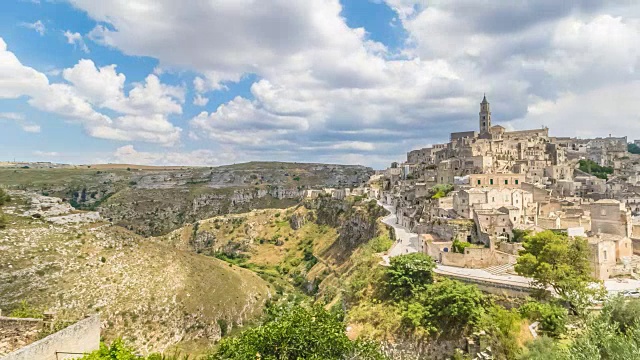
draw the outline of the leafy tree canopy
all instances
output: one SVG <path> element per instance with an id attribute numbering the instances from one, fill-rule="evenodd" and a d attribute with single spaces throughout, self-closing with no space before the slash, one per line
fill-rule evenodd
<path id="1" fill-rule="evenodd" d="M 308 308 L 300 306 L 294 306 L 258 327 L 245 331 L 239 337 L 223 339 L 216 352 L 209 357 L 210 360 L 295 360 L 299 359 L 324 360 L 360 359 L 365 360 L 381 360 L 385 358 L 379 353 L 376 345 L 366 342 L 349 340 L 346 334 L 345 327 L 340 317 L 319 306 Z"/>
<path id="2" fill-rule="evenodd" d="M 431 257 L 422 253 L 411 253 L 413 254 L 402 255 L 391 258 L 390 265 L 387 269 L 385 275 L 387 288 L 394 299 L 401 300 L 412 296 L 424 290 L 427 285 L 433 283 L 433 270 L 436 265 Z"/>
<path id="3" fill-rule="evenodd" d="M 426 291 L 419 293 L 417 299 L 409 304 L 404 314 L 404 321 L 413 327 L 422 328 L 428 332 L 458 333 L 477 325 L 485 312 L 485 308 L 489 303 L 488 299 L 474 286 L 466 285 L 458 281 L 445 279 L 426 287 Z"/>
<path id="4" fill-rule="evenodd" d="M 516 272 L 521 275 L 533 278 L 534 284 L 543 291 L 550 287 L 564 300 L 568 302 L 575 308 L 582 308 L 598 291 L 590 286 L 595 280 L 591 274 L 591 265 L 589 261 L 590 252 L 587 241 L 582 238 L 570 238 L 565 235 L 554 233 L 550 231 L 546 231 L 526 237 L 523 243 L 524 250 L 521 251 L 515 267 Z"/>

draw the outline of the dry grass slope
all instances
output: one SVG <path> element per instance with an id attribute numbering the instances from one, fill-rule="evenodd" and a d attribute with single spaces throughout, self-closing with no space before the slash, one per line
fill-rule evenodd
<path id="1" fill-rule="evenodd" d="M 121 228 L 104 224 L 64 226 L 49 224 L 40 220 L 11 216 L 8 229 L 0 230 L 0 254 L 12 254 L 0 257 L 0 308 L 8 311 L 24 299 L 40 309 L 56 310 L 61 318 L 75 318 L 87 313 L 100 312 L 103 320 L 104 334 L 108 338 L 123 336 L 143 351 L 160 351 L 177 344 L 199 345 L 211 343 L 221 336 L 220 326 L 237 326 L 257 318 L 262 312 L 262 306 L 272 292 L 267 283 L 251 272 L 215 259 L 168 247 L 160 243 L 149 241 Z"/>

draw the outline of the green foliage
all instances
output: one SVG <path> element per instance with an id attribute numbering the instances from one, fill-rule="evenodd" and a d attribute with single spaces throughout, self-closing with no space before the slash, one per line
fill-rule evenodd
<path id="1" fill-rule="evenodd" d="M 540 331 L 552 337 L 557 337 L 565 333 L 567 324 L 568 314 L 567 310 L 561 306 L 548 303 L 542 303 L 534 301 L 529 301 L 519 308 L 520 314 L 525 317 L 533 321 L 540 321 Z"/>
<path id="2" fill-rule="evenodd" d="M 26 301 L 22 301 L 18 307 L 10 312 L 9 317 L 22 318 L 44 318 L 43 311 L 37 308 L 32 306 Z"/>
<path id="3" fill-rule="evenodd" d="M 512 234 L 513 232 L 513 235 L 512 242 L 519 243 L 523 242 L 526 238 L 526 237 L 530 236 L 532 232 L 531 230 L 527 230 L 513 229 Z"/>
<path id="4" fill-rule="evenodd" d="M 7 227 L 8 221 L 6 217 L 2 211 L 0 209 L 0 229 L 3 229 Z"/>
<path id="5" fill-rule="evenodd" d="M 402 255 L 391 258 L 390 264 L 385 273 L 385 281 L 388 291 L 392 298 L 399 300 L 414 296 L 423 291 L 427 285 L 433 283 L 433 270 L 436 265 L 431 257 L 422 253 L 413 253 L 406 255 Z"/>
<path id="6" fill-rule="evenodd" d="M 626 333 L 636 327 L 640 326 L 640 299 L 627 299 L 621 296 L 619 296 L 606 303 L 602 312 L 608 316 L 610 322 L 616 325 L 620 333 Z"/>
<path id="7" fill-rule="evenodd" d="M 125 345 L 122 339 L 116 339 L 109 345 L 101 342 L 99 349 L 82 357 L 78 360 L 189 360 L 191 356 L 185 355 L 183 356 L 176 352 L 175 354 L 169 355 L 155 353 L 145 357 L 137 354 L 137 351 L 133 348 Z"/>
<path id="8" fill-rule="evenodd" d="M 519 359 L 536 360 L 549 359 L 572 360 L 613 359 L 611 360 L 638 359 L 640 352 L 640 327 L 637 321 L 637 300 L 628 300 L 620 297 L 611 300 L 606 303 L 601 313 L 590 318 L 582 331 L 578 332 L 572 342 L 564 346 L 559 342 L 553 342 L 548 338 L 542 338 L 528 345 L 528 351 Z"/>
<path id="9" fill-rule="evenodd" d="M 10 202 L 11 201 L 11 197 L 8 195 L 4 189 L 0 188 L 0 206 L 2 206 Z"/>
<path id="10" fill-rule="evenodd" d="M 640 146 L 639 146 L 634 143 L 629 143 L 628 146 L 628 152 L 629 152 L 633 154 L 640 154 Z"/>
<path id="11" fill-rule="evenodd" d="M 590 252 L 587 241 L 581 238 L 569 238 L 565 235 L 554 233 L 550 231 L 546 231 L 527 237 L 523 243 L 524 250 L 521 251 L 515 269 L 518 274 L 533 278 L 535 284 L 541 292 L 551 286 L 559 296 L 576 310 L 583 309 L 593 296 L 597 295 L 597 289 L 589 288 L 590 284 L 596 280 L 591 277 L 591 266 L 589 260 Z"/>
<path id="12" fill-rule="evenodd" d="M 607 179 L 608 175 L 613 173 L 613 168 L 611 167 L 601 166 L 591 160 L 579 160 L 579 169 L 584 172 L 591 174 L 599 178 L 603 179 Z"/>
<path id="13" fill-rule="evenodd" d="M 560 348 L 558 344 L 551 338 L 545 336 L 541 336 L 536 339 L 528 344 L 526 349 L 521 355 L 516 358 L 519 360 L 546 360 L 557 359 L 562 356 L 566 356 L 564 349 Z"/>
<path id="14" fill-rule="evenodd" d="M 463 254 L 465 249 L 472 246 L 472 244 L 468 242 L 462 242 L 456 239 L 456 240 L 453 241 L 452 246 L 452 251 L 455 253 L 459 253 Z"/>
<path id="15" fill-rule="evenodd" d="M 427 332 L 439 331 L 452 334 L 463 332 L 477 325 L 485 312 L 485 307 L 489 302 L 477 287 L 464 284 L 458 281 L 445 279 L 432 284 L 416 295 L 416 300 L 410 302 L 403 315 L 405 324 L 415 328 L 421 328 Z"/>
<path id="16" fill-rule="evenodd" d="M 520 347 L 517 340 L 518 335 L 520 331 L 522 320 L 519 314 L 515 309 L 507 310 L 501 306 L 493 305 L 488 308 L 486 313 L 481 318 L 478 328 L 484 330 L 487 334 L 491 349 L 492 349 L 492 354 L 495 358 L 514 359 L 520 351 Z"/>
<path id="17" fill-rule="evenodd" d="M 136 355 L 134 349 L 126 346 L 121 339 L 116 339 L 109 345 L 101 343 L 99 349 L 87 355 L 83 356 L 80 360 L 141 360 L 145 359 Z"/>
<path id="18" fill-rule="evenodd" d="M 208 356 L 208 360 L 251 360 L 255 359 L 268 360 L 286 360 L 309 359 L 318 360 L 322 359 L 333 360 L 352 358 L 377 360 L 384 359 L 374 344 L 360 341 L 350 341 L 346 335 L 345 328 L 340 316 L 329 312 L 319 306 L 308 308 L 297 305 L 291 308 L 281 311 L 262 325 L 245 331 L 239 337 L 222 339 L 216 352 Z"/>
<path id="19" fill-rule="evenodd" d="M 433 195 L 430 197 L 433 199 L 438 199 L 447 196 L 450 192 L 454 190 L 454 189 L 453 185 L 447 184 L 439 184 L 432 187 L 431 192 Z"/>
<path id="20" fill-rule="evenodd" d="M 388 235 L 382 235 L 371 239 L 367 245 L 371 250 L 371 251 L 375 253 L 379 253 L 384 252 L 390 249 L 393 244 L 393 240 L 390 239 Z"/>

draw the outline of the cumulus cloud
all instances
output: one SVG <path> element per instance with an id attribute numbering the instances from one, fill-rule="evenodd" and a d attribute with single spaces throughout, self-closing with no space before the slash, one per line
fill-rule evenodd
<path id="1" fill-rule="evenodd" d="M 20 125 L 22 129 L 26 132 L 33 133 L 38 133 L 41 131 L 41 127 L 38 125 L 30 122 L 25 119 L 24 115 L 19 113 L 6 112 L 4 113 L 0 113 L 0 120 L 7 120 L 14 121 Z"/>
<path id="2" fill-rule="evenodd" d="M 138 140 L 166 145 L 173 145 L 179 142 L 181 130 L 169 121 L 168 116 L 172 114 L 181 114 L 184 100 L 184 89 L 163 84 L 156 75 L 150 74 L 143 83 L 136 83 L 128 93 L 124 92 L 125 75 L 116 72 L 115 65 L 106 66 L 98 69 L 91 60 L 81 60 L 73 67 L 62 71 L 63 77 L 68 83 L 50 83 L 46 75 L 22 64 L 13 53 L 7 50 L 6 44 L 0 37 L 0 98 L 13 99 L 26 96 L 30 105 L 40 110 L 56 114 L 83 125 L 89 135 L 101 138 L 126 141 Z M 25 131 L 39 131 L 39 127 L 26 123 Z M 104 109 L 116 114 L 113 118 L 95 109 Z"/>
<path id="3" fill-rule="evenodd" d="M 74 45 L 74 47 L 80 48 L 83 52 L 88 53 L 89 53 L 89 49 L 84 40 L 81 34 L 77 32 L 72 32 L 68 30 L 67 29 L 64 33 L 65 38 L 66 37 L 68 45 L 69 44 Z"/>
<path id="4" fill-rule="evenodd" d="M 41 20 L 37 20 L 36 22 L 32 23 L 22 23 L 21 25 L 24 27 L 31 29 L 35 31 L 40 35 L 42 36 L 46 33 L 46 28 L 44 24 L 43 24 Z"/>
<path id="5" fill-rule="evenodd" d="M 209 140 L 212 147 L 234 153 L 238 157 L 330 161 L 362 161 L 378 166 L 414 147 L 447 140 L 449 132 L 475 129 L 479 102 L 484 91 L 489 96 L 495 121 L 519 129 L 549 125 L 553 134 L 571 129 L 602 136 L 604 119 L 629 119 L 640 111 L 640 104 L 614 95 L 635 90 L 638 82 L 640 5 L 630 2 L 531 0 L 513 2 L 398 0 L 384 0 L 397 14 L 398 26 L 403 26 L 408 35 L 407 44 L 396 54 L 369 38 L 365 29 L 346 26 L 339 0 L 270 0 L 258 8 L 252 0 L 177 3 L 171 0 L 107 1 L 69 0 L 99 23 L 88 35 L 94 41 L 129 55 L 157 57 L 161 68 L 190 70 L 199 73 L 193 82 L 195 105 L 204 104 L 206 92 L 224 90 L 252 73 L 257 80 L 251 86 L 251 96 L 233 98 L 211 112 L 203 112 L 190 119 L 188 135 L 193 139 Z M 143 118 L 173 138 L 176 132 L 164 122 L 169 114 L 180 115 L 184 97 L 179 88 L 167 88 L 150 76 L 126 95 L 122 89 L 123 76 L 113 68 L 81 63 L 63 75 L 83 102 L 122 113 L 108 124 L 93 128 L 96 135 L 125 140 L 126 136 L 143 137 L 131 128 Z M 38 76 L 27 71 L 12 75 L 14 88 L 21 84 L 20 79 Z M 136 130 L 159 142 L 149 128 L 137 125 Z M 640 130 L 631 125 L 626 135 L 640 137 Z M 0 88 L 0 92 L 17 91 Z M 611 132 L 624 130 L 613 127 Z"/>
<path id="6" fill-rule="evenodd" d="M 193 104 L 199 106 L 205 106 L 208 104 L 209 100 L 208 98 L 203 96 L 200 94 L 196 94 L 195 98 L 194 96 Z"/>
<path id="7" fill-rule="evenodd" d="M 234 161 L 233 153 L 221 153 L 208 150 L 197 150 L 186 152 L 151 152 L 139 151 L 132 145 L 127 145 L 119 148 L 114 152 L 110 160 L 117 163 L 123 163 L 147 165 L 159 165 L 206 166 L 228 164 Z"/>

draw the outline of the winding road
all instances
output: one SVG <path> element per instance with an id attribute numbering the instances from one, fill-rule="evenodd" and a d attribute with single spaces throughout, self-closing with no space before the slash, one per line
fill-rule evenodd
<path id="1" fill-rule="evenodd" d="M 396 240 L 388 252 L 388 253 L 382 256 L 381 265 L 388 266 L 391 257 L 422 251 L 422 245 L 418 234 L 414 233 L 397 223 L 397 218 L 394 207 L 377 200 L 378 205 L 383 207 L 391 213 L 382 219 L 382 222 L 390 226 L 394 229 Z M 445 276 L 450 276 L 472 280 L 493 283 L 497 285 L 503 285 L 530 288 L 531 279 L 516 275 L 495 275 L 481 269 L 462 268 L 437 264 L 435 272 Z M 611 294 L 627 290 L 634 290 L 640 288 L 640 280 L 628 279 L 621 279 L 619 280 L 612 279 L 604 281 L 605 288 Z"/>

